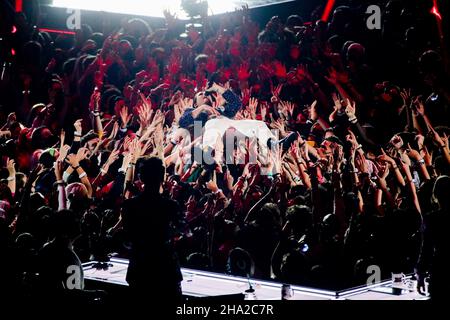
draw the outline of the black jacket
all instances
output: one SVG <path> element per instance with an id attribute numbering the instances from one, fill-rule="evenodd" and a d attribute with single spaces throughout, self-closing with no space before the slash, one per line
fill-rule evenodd
<path id="1" fill-rule="evenodd" d="M 176 218 L 179 211 L 179 207 L 175 201 L 165 198 L 159 194 L 145 192 L 133 198 L 126 200 L 123 205 L 122 218 L 125 235 L 128 240 L 131 247 L 130 258 L 126 279 L 130 286 L 136 288 L 144 288 L 150 286 L 154 289 L 169 287 L 179 284 L 182 280 L 182 276 L 178 260 L 174 250 L 172 241 L 171 222 Z"/>

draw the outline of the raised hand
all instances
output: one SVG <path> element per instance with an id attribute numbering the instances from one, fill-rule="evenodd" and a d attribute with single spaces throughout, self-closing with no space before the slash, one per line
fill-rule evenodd
<path id="1" fill-rule="evenodd" d="M 55 176 L 57 181 L 62 181 L 63 179 L 64 163 L 62 159 L 57 159 L 54 164 L 54 170 Z"/>
<path id="2" fill-rule="evenodd" d="M 358 146 L 359 145 L 356 138 L 355 134 L 350 130 L 348 130 L 348 133 L 346 137 L 346 140 L 351 143 L 353 149 L 356 149 Z"/>
<path id="3" fill-rule="evenodd" d="M 184 112 L 187 108 L 192 107 L 193 103 L 193 99 L 186 97 L 187 98 L 180 99 L 179 104 L 181 113 L 182 112 Z"/>
<path id="4" fill-rule="evenodd" d="M 331 73 L 330 77 L 331 77 L 335 78 L 333 80 L 337 81 L 336 83 L 346 84 L 350 81 L 348 73 L 345 71 L 337 71 L 336 69 L 332 68 L 331 69 L 330 73 Z"/>
<path id="5" fill-rule="evenodd" d="M 90 102 L 89 104 L 90 110 L 95 111 L 93 112 L 98 112 L 99 108 L 99 103 L 101 96 L 100 92 L 96 90 L 94 90 L 90 98 Z"/>
<path id="6" fill-rule="evenodd" d="M 347 114 L 349 121 L 352 121 L 356 119 L 356 102 L 352 101 L 350 101 L 347 97 L 347 105 L 345 109 L 345 113 Z"/>
<path id="7" fill-rule="evenodd" d="M 306 82 L 313 83 L 314 82 L 311 75 L 307 69 L 305 65 L 301 65 L 297 67 L 296 73 L 296 77 L 301 81 L 307 80 L 306 81 Z"/>
<path id="8" fill-rule="evenodd" d="M 104 169 L 107 171 L 105 168 L 106 165 L 109 169 L 109 166 L 113 163 L 118 159 L 119 159 L 120 151 L 120 149 L 119 148 L 115 148 L 110 154 L 108 157 L 108 158 L 105 163 Z"/>
<path id="9" fill-rule="evenodd" d="M 249 89 L 246 88 L 241 90 L 241 100 L 243 105 L 245 105 L 249 102 L 250 96 L 251 94 Z"/>
<path id="10" fill-rule="evenodd" d="M 72 154 L 67 155 L 66 160 L 66 161 L 70 166 L 74 168 L 79 166 L 79 162 L 77 156 L 77 155 L 72 153 Z"/>
<path id="11" fill-rule="evenodd" d="M 129 113 L 128 107 L 124 106 L 120 111 L 121 127 L 123 129 L 127 128 L 128 123 L 130 122 L 132 118 L 132 114 Z"/>
<path id="12" fill-rule="evenodd" d="M 138 106 L 136 110 L 138 114 L 138 120 L 140 127 L 144 129 L 147 128 L 150 123 L 151 118 L 153 113 L 153 111 L 149 105 L 145 103 L 143 103 L 139 106 Z"/>
<path id="13" fill-rule="evenodd" d="M 394 135 L 390 141 L 390 143 L 394 148 L 398 150 L 399 149 L 404 145 L 402 138 L 398 135 Z"/>
<path id="14" fill-rule="evenodd" d="M 119 125 L 116 120 L 113 125 L 113 128 L 108 139 L 111 140 L 115 139 L 116 136 L 118 132 L 119 128 Z"/>
<path id="15" fill-rule="evenodd" d="M 280 101 L 278 107 L 278 111 L 281 117 L 286 120 L 290 119 L 290 117 L 288 103 L 284 101 Z"/>
<path id="16" fill-rule="evenodd" d="M 256 112 L 258 104 L 258 99 L 254 98 L 250 98 L 248 108 L 252 119 L 256 119 Z"/>
<path id="17" fill-rule="evenodd" d="M 278 129 L 280 133 L 280 136 L 284 137 L 285 136 L 286 136 L 285 124 L 283 120 L 281 119 L 277 119 L 279 120 L 273 121 L 271 122 L 270 126 L 275 129 Z"/>
<path id="18" fill-rule="evenodd" d="M 432 160 L 433 158 L 433 154 L 429 152 L 427 147 L 425 146 L 423 146 L 423 160 L 425 161 L 425 165 L 428 166 L 432 166 L 433 162 Z"/>
<path id="19" fill-rule="evenodd" d="M 268 107 L 266 103 L 261 103 L 260 108 L 260 112 L 262 121 L 265 121 L 268 111 Z"/>
<path id="20" fill-rule="evenodd" d="M 14 112 L 10 112 L 12 113 L 8 114 L 7 119 L 7 123 L 9 127 L 13 122 L 15 122 L 17 120 L 16 113 Z"/>
<path id="21" fill-rule="evenodd" d="M 411 166 L 411 161 L 409 157 L 408 156 L 406 151 L 402 151 L 404 152 L 400 152 L 400 158 L 401 162 L 409 167 Z"/>
<path id="22" fill-rule="evenodd" d="M 164 12 L 163 13 L 168 27 L 170 27 L 174 25 L 176 23 L 177 17 L 175 13 L 171 13 L 170 10 L 166 9 L 162 11 Z"/>
<path id="23" fill-rule="evenodd" d="M 218 191 L 219 190 L 217 185 L 215 181 L 211 180 L 206 183 L 206 188 L 212 192 L 214 193 Z"/>
<path id="24" fill-rule="evenodd" d="M 211 106 L 207 105 L 203 105 L 198 108 L 201 108 L 200 111 L 203 111 L 209 114 L 209 115 L 218 116 L 221 114 L 218 111 L 218 110 Z"/>
<path id="25" fill-rule="evenodd" d="M 170 59 L 169 60 L 167 68 L 168 71 L 171 76 L 175 76 L 181 69 L 181 57 L 177 57 L 172 55 Z"/>
<path id="26" fill-rule="evenodd" d="M 229 170 L 226 170 L 224 174 L 224 179 L 226 183 L 228 190 L 232 190 L 233 189 L 233 185 L 234 179 Z"/>
<path id="27" fill-rule="evenodd" d="M 334 92 L 332 93 L 332 97 L 334 104 L 334 106 L 338 109 L 336 110 L 340 110 L 342 107 L 341 101 L 337 94 Z"/>
<path id="28" fill-rule="evenodd" d="M 317 110 L 317 100 L 315 100 L 311 105 L 309 110 L 310 116 L 310 120 L 313 121 L 317 121 L 319 117 Z"/>
<path id="29" fill-rule="evenodd" d="M 419 134 L 417 134 L 415 138 L 415 139 L 417 142 L 419 149 L 420 150 L 421 150 L 424 144 L 425 137 L 423 135 Z"/>
<path id="30" fill-rule="evenodd" d="M 243 171 L 241 175 L 241 177 L 245 178 L 249 178 L 250 177 L 250 173 L 249 168 L 250 164 L 249 162 L 245 164 Z"/>
<path id="31" fill-rule="evenodd" d="M 245 81 L 250 77 L 249 64 L 246 62 L 245 62 L 241 64 L 237 71 L 237 75 L 239 80 L 241 81 Z"/>
<path id="32" fill-rule="evenodd" d="M 403 101 L 403 105 L 409 107 L 411 103 L 411 89 L 402 89 L 400 93 L 400 95 Z"/>
<path id="33" fill-rule="evenodd" d="M 15 163 L 14 159 L 8 159 L 7 162 L 6 168 L 7 168 L 9 175 L 9 177 L 15 177 L 16 172 L 15 167 Z"/>
<path id="34" fill-rule="evenodd" d="M 441 147 L 448 147 L 448 138 L 445 138 L 446 141 L 444 141 L 437 131 L 433 128 L 430 128 L 430 132 L 429 133 L 430 135 L 437 144 Z"/>
<path id="35" fill-rule="evenodd" d="M 412 104 L 414 113 L 416 116 L 421 115 L 419 116 L 424 116 L 425 112 L 425 108 L 423 103 L 421 99 L 421 96 L 418 96 L 413 99 L 413 103 Z"/>
<path id="36" fill-rule="evenodd" d="M 407 144 L 408 148 L 406 150 L 407 155 L 412 159 L 418 161 L 422 159 L 419 152 L 411 147 L 409 143 Z"/>
<path id="37" fill-rule="evenodd" d="M 77 134 L 81 135 L 82 131 L 82 119 L 79 119 L 75 121 L 73 125 L 74 125 L 75 131 Z"/>
<path id="38" fill-rule="evenodd" d="M 177 90 L 172 96 L 170 100 L 168 105 L 175 105 L 179 103 L 180 99 L 182 99 L 183 95 L 181 91 L 179 90 Z M 183 79 L 186 80 L 187 82 L 187 79 Z"/>
<path id="39" fill-rule="evenodd" d="M 331 84 L 335 86 L 339 84 L 338 79 L 337 73 L 335 69 L 333 68 L 332 67 L 329 71 L 328 76 L 324 76 L 327 81 Z"/>
<path id="40" fill-rule="evenodd" d="M 358 168 L 360 172 L 364 173 L 368 173 L 368 167 L 364 155 L 357 153 L 356 152 L 355 159 L 355 164 L 357 168 Z"/>
<path id="41" fill-rule="evenodd" d="M 83 148 L 79 148 L 76 155 L 78 162 L 80 162 L 88 157 L 90 153 L 89 149 L 82 147 Z"/>
<path id="42" fill-rule="evenodd" d="M 279 78 L 286 78 L 287 74 L 286 67 L 279 61 L 274 61 L 273 66 L 274 66 L 275 76 L 277 76 Z"/>
<path id="43" fill-rule="evenodd" d="M 152 126 L 157 127 L 155 126 L 162 125 L 164 123 L 165 117 L 163 113 L 158 109 L 155 114 L 155 115 L 153 119 Z"/>
<path id="44" fill-rule="evenodd" d="M 59 155 L 57 159 L 57 160 L 64 161 L 64 159 L 65 159 L 67 155 L 69 150 L 70 150 L 70 146 L 68 145 L 62 145 L 64 146 L 60 147 L 59 151 Z"/>
<path id="45" fill-rule="evenodd" d="M 131 163 L 133 155 L 132 156 L 131 152 L 126 152 L 128 153 L 124 153 L 123 156 L 122 162 L 121 171 L 126 172 L 129 164 Z"/>
<path id="46" fill-rule="evenodd" d="M 385 149 L 381 149 L 382 154 L 377 157 L 378 160 L 381 161 L 388 163 L 392 166 L 395 166 L 395 161 L 392 157 L 388 156 L 384 150 Z"/>
<path id="47" fill-rule="evenodd" d="M 61 148 L 64 144 L 65 140 L 65 133 L 64 129 L 61 129 L 60 136 L 60 146 Z"/>
<path id="48" fill-rule="evenodd" d="M 443 146 L 445 146 L 448 150 L 449 148 L 449 139 L 446 133 L 444 131 L 443 135 L 445 136 L 441 137 L 441 141 L 443 142 Z"/>
<path id="49" fill-rule="evenodd" d="M 278 102 L 280 100 L 280 96 L 283 86 L 283 84 L 279 84 L 275 87 L 272 87 L 271 94 L 272 92 L 272 96 L 271 101 L 274 103 Z"/>

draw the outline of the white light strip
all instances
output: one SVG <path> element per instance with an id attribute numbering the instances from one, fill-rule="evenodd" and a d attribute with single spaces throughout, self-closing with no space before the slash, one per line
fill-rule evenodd
<path id="1" fill-rule="evenodd" d="M 188 19 L 187 15 L 181 8 L 181 0 L 168 0 L 160 1 L 138 0 L 129 0 L 125 1 L 121 0 L 53 0 L 52 6 L 57 7 L 77 9 L 96 11 L 101 11 L 134 15 L 157 17 L 164 18 L 163 11 L 168 10 L 172 13 L 177 15 L 178 19 Z M 219 14 L 233 11 L 239 6 L 246 2 L 244 1 L 210 0 L 208 0 L 209 8 L 208 14 Z"/>

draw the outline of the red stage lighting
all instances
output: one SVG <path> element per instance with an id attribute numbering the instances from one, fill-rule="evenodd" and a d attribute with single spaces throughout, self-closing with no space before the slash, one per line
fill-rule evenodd
<path id="1" fill-rule="evenodd" d="M 321 20 L 325 22 L 329 21 L 328 20 L 335 3 L 335 0 L 328 0 L 328 1 L 325 7 Z"/>
<path id="2" fill-rule="evenodd" d="M 23 8 L 23 1 L 21 0 L 16 0 L 15 4 L 15 8 L 16 12 L 21 12 Z"/>
<path id="3" fill-rule="evenodd" d="M 431 13 L 436 16 L 439 20 L 442 20 L 442 17 L 439 11 L 436 0 L 434 0 L 433 3 L 434 3 L 432 9 L 431 8 Z"/>

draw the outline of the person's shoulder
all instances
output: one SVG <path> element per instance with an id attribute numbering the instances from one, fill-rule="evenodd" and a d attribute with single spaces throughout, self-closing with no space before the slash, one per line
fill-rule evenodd
<path id="1" fill-rule="evenodd" d="M 178 202 L 170 198 L 165 196 L 161 196 L 161 200 L 164 204 L 170 208 L 177 209 L 179 208 L 179 206 Z"/>
<path id="2" fill-rule="evenodd" d="M 142 194 L 141 194 L 134 196 L 123 201 L 122 205 L 122 209 L 125 211 L 133 211 L 133 209 L 140 205 L 140 204 L 142 201 Z"/>
<path id="3" fill-rule="evenodd" d="M 141 201 L 146 198 L 143 193 L 139 193 L 135 195 L 134 196 L 124 200 L 123 203 L 123 205 L 128 205 L 136 203 Z"/>

